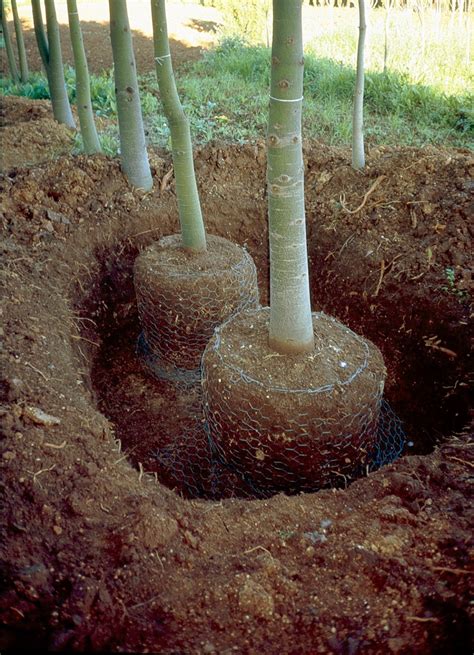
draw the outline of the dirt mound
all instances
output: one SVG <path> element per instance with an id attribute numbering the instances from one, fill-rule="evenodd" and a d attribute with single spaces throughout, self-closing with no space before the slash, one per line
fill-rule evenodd
<path id="1" fill-rule="evenodd" d="M 49 101 L 37 101 L 33 103 L 29 99 L 17 97 L 1 97 L 0 103 L 1 152 L 0 157 L 0 172 L 10 171 L 15 167 L 32 165 L 51 160 L 65 154 L 70 153 L 73 145 L 75 132 L 64 125 L 56 122 L 53 118 Z"/>
<path id="2" fill-rule="evenodd" d="M 2 272 L 2 467 L 3 507 L 1 616 L 3 627 L 1 647 L 187 653 L 469 653 L 469 550 L 472 546 L 467 498 L 472 466 L 467 432 L 470 317 L 469 295 L 472 271 L 468 260 L 474 162 L 468 152 L 438 149 L 380 148 L 370 153 L 364 174 L 351 171 L 348 151 L 311 143 L 306 148 L 306 186 L 313 306 L 337 317 L 376 343 L 386 358 L 388 399 L 404 422 L 412 446 L 403 458 L 345 489 L 249 502 L 232 498 L 218 502 L 186 500 L 156 480 L 149 452 L 155 430 L 169 430 L 180 413 L 135 360 L 138 324 L 131 272 L 138 251 L 162 235 L 176 233 L 178 224 L 174 185 L 159 184 L 171 166 L 169 155 L 153 154 L 154 191 L 148 194 L 129 189 L 116 162 L 102 156 L 67 158 L 12 172 L 1 179 L 4 268 Z M 257 263 L 262 300 L 268 293 L 264 147 L 257 145 L 228 148 L 209 147 L 197 153 L 196 164 L 208 231 L 246 245 Z"/>

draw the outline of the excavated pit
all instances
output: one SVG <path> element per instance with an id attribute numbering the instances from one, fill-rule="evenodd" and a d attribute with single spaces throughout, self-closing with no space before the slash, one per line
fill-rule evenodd
<path id="1" fill-rule="evenodd" d="M 122 253 L 120 264 L 115 263 L 112 254 L 108 265 L 114 278 L 116 264 L 120 270 L 119 298 L 115 296 L 109 277 L 99 282 L 108 304 L 108 312 L 102 323 L 103 345 L 92 369 L 92 379 L 100 411 L 111 420 L 124 449 L 133 465 L 158 474 L 159 480 L 185 496 L 209 497 L 216 501 L 222 497 L 258 497 L 244 482 L 224 473 L 210 490 L 208 484 L 214 463 L 210 454 L 197 403 L 197 391 L 180 389 L 171 383 L 158 381 L 150 374 L 137 351 L 137 340 L 141 330 L 134 302 L 133 290 L 130 286 L 124 299 L 125 280 L 131 279 L 134 251 L 125 260 Z M 444 336 L 445 341 L 462 348 L 455 330 L 448 332 L 445 325 L 432 324 L 432 317 L 438 310 L 437 304 L 424 303 L 423 314 L 417 313 L 417 323 L 402 332 L 397 325 L 395 330 L 389 304 L 380 311 L 361 312 L 359 295 L 350 293 L 358 281 L 346 276 L 347 294 L 328 295 L 319 305 L 322 310 L 342 317 L 357 332 L 371 338 L 378 336 L 378 345 L 383 352 L 388 373 L 385 398 L 399 417 L 406 432 L 405 454 L 427 454 L 447 436 L 463 428 L 469 419 L 464 386 L 449 390 L 449 362 L 454 373 L 457 363 L 451 358 L 435 362 L 430 348 L 420 349 L 426 338 L 426 322 L 431 323 L 433 332 Z M 267 268 L 259 266 L 259 282 L 262 298 L 266 297 L 268 283 Z M 411 303 L 406 307 L 398 303 L 391 308 L 399 318 L 414 313 Z M 186 484 L 186 470 L 192 479 L 197 469 L 202 471 L 202 485 Z M 250 253 L 262 263 L 266 253 Z M 318 295 L 313 278 L 313 298 Z M 201 429 L 196 429 L 196 416 L 201 425 Z"/>
<path id="2" fill-rule="evenodd" d="M 315 308 L 338 318 L 356 332 L 372 340 L 382 351 L 388 372 L 385 389 L 385 398 L 401 421 L 406 434 L 404 454 L 427 454 L 447 436 L 462 429 L 468 421 L 467 374 L 462 363 L 469 361 L 466 333 L 466 305 L 461 294 L 451 295 L 439 287 L 433 295 L 408 279 L 407 271 L 394 271 L 400 252 L 393 257 L 390 249 L 402 247 L 400 233 L 385 237 L 396 226 L 374 221 L 373 213 L 357 227 L 352 216 L 346 215 L 347 225 L 340 224 L 337 231 L 332 222 L 322 226 L 317 224 L 318 211 L 313 214 L 310 196 L 308 217 L 312 299 Z M 105 273 L 94 281 L 92 297 L 86 300 L 84 307 L 102 307 L 99 331 L 102 346 L 92 366 L 92 382 L 99 410 L 110 419 L 132 465 L 157 474 L 159 480 L 186 497 L 220 498 L 231 497 L 256 498 L 258 494 L 230 471 L 215 471 L 216 462 L 209 448 L 199 405 L 199 390 L 182 389 L 171 383 L 154 379 L 144 365 L 136 344 L 140 331 L 132 282 L 134 261 L 140 249 L 132 247 L 128 234 L 123 236 L 117 251 L 104 251 L 98 256 Z M 266 304 L 268 296 L 268 254 L 266 240 L 266 209 L 263 197 L 248 212 L 248 195 L 240 206 L 238 194 L 225 210 L 225 222 L 214 216 L 214 233 L 246 246 L 257 264 L 261 303 Z M 372 268 L 366 258 L 380 248 L 380 243 L 391 252 Z M 403 259 L 416 259 L 417 253 L 411 244 Z M 243 188 L 251 187 L 251 181 L 244 178 L 239 181 Z M 153 238 L 160 239 L 161 230 L 153 231 Z M 400 426 L 393 424 L 395 438 Z M 352 231 L 346 239 L 344 227 Z M 242 222 L 250 228 L 247 232 L 242 229 Z M 144 244 L 150 244 L 148 234 Z"/>

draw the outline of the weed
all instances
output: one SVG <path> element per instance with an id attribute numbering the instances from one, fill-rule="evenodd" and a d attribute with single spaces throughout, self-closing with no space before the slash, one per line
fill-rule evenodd
<path id="1" fill-rule="evenodd" d="M 452 267 L 446 267 L 444 272 L 447 281 L 447 285 L 442 286 L 442 290 L 448 293 L 456 296 L 461 302 L 467 299 L 468 294 L 466 289 L 459 288 L 457 282 L 455 269 Z"/>

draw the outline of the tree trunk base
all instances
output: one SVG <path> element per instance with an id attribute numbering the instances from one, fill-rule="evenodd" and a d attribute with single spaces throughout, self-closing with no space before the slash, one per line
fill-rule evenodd
<path id="1" fill-rule="evenodd" d="M 386 373 L 382 356 L 377 347 L 334 319 L 322 313 L 313 313 L 315 348 L 313 352 L 296 355 L 281 355 L 271 350 L 268 343 L 269 308 L 261 308 L 239 314 L 217 329 L 203 356 L 203 382 L 204 404 L 211 442 L 222 460 L 263 490 L 293 492 L 317 489 L 356 477 L 364 472 L 375 457 L 379 416 Z"/>

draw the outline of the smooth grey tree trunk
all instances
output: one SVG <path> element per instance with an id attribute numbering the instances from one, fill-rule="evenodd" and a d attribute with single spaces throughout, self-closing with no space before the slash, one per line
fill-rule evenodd
<path id="1" fill-rule="evenodd" d="M 48 39 L 44 30 L 43 17 L 41 10 L 41 4 L 40 0 L 31 0 L 31 7 L 33 14 L 33 23 L 35 31 L 35 35 L 36 41 L 45 72 L 49 81 L 49 50 Z"/>
<path id="2" fill-rule="evenodd" d="M 29 77 L 29 72 L 26 52 L 20 18 L 18 12 L 16 0 L 11 0 L 11 4 L 13 15 L 17 46 L 19 56 L 20 72 L 21 81 L 25 83 Z"/>
<path id="3" fill-rule="evenodd" d="M 92 154 L 101 152 L 101 148 L 93 116 L 90 88 L 90 81 L 88 68 L 78 13 L 76 0 L 67 0 L 70 35 L 74 58 L 76 74 L 76 85 L 77 107 L 84 149 L 86 154 Z"/>
<path id="4" fill-rule="evenodd" d="M 390 20 L 391 14 L 392 0 L 384 0 L 385 2 L 384 32 L 384 45 L 383 68 L 383 72 L 386 73 L 388 68 L 389 40 Z"/>
<path id="5" fill-rule="evenodd" d="M 301 124 L 304 62 L 302 40 L 301 0 L 273 0 L 273 31 L 270 108 L 267 141 L 268 154 L 267 177 L 269 222 L 270 262 L 270 325 L 269 344 L 271 348 L 282 353 L 313 351 L 314 341 L 309 286 L 304 199 L 304 169 L 302 147 Z"/>
<path id="6" fill-rule="evenodd" d="M 366 29 L 365 0 L 358 0 L 359 8 L 359 35 L 357 53 L 356 80 L 353 105 L 352 146 L 352 167 L 357 170 L 362 169 L 365 165 L 363 122 L 364 88 L 364 63 L 365 43 Z"/>
<path id="7" fill-rule="evenodd" d="M 20 78 L 16 61 L 12 44 L 11 37 L 9 29 L 3 0 L 2 0 L 0 8 L 1 8 L 1 18 L 2 28 L 5 45 L 10 74 L 14 82 L 19 81 Z"/>
<path id="8" fill-rule="evenodd" d="M 172 152 L 182 240 L 183 246 L 191 250 L 201 251 L 206 249 L 206 237 L 198 191 L 194 167 L 191 136 L 189 122 L 184 112 L 178 95 L 172 66 L 167 27 L 165 0 L 152 0 L 151 4 L 154 36 L 154 50 L 156 65 L 156 72 L 165 115 L 169 125 L 171 136 Z"/>
<path id="9" fill-rule="evenodd" d="M 109 0 L 110 22 L 110 30 L 113 54 L 115 79 L 115 89 L 120 137 L 121 159 L 122 170 L 132 185 L 149 191 L 153 184 L 146 147 L 133 46 L 127 10 L 126 0 Z"/>
<path id="10" fill-rule="evenodd" d="M 61 47 L 59 28 L 55 9 L 54 0 L 45 0 L 46 20 L 49 49 L 49 72 L 48 77 L 54 118 L 58 121 L 72 128 L 76 127 L 68 97 L 65 83 Z"/>
<path id="11" fill-rule="evenodd" d="M 49 47 L 44 28 L 41 6 L 40 0 L 31 0 L 35 36 L 43 65 L 49 82 Z"/>

